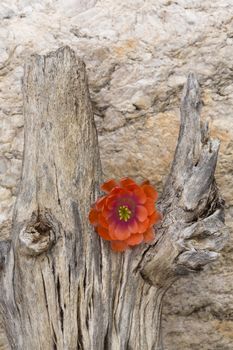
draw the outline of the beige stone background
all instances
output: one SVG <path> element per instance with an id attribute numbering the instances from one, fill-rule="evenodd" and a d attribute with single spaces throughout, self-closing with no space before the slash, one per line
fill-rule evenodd
<path id="1" fill-rule="evenodd" d="M 183 84 L 189 71 L 197 72 L 202 91 L 203 106 L 202 117 L 209 120 L 213 136 L 222 140 L 216 176 L 219 186 L 226 201 L 226 220 L 232 231 L 233 201 L 233 25 L 233 0 L 99 0 L 9 0 L 0 2 L 0 239 L 9 237 L 12 212 L 20 176 L 23 146 L 23 110 L 21 89 L 24 61 L 33 53 L 45 53 L 64 45 L 69 45 L 85 60 L 88 72 L 91 96 L 98 130 L 102 162 L 105 177 L 131 176 L 138 180 L 149 178 L 160 192 L 174 151 L 179 124 L 179 103 Z M 233 240 L 231 236 L 221 258 L 201 273 L 179 281 L 169 292 L 165 301 L 163 322 L 165 350 L 233 350 Z M 6 347 L 0 345 L 1 350 Z"/>

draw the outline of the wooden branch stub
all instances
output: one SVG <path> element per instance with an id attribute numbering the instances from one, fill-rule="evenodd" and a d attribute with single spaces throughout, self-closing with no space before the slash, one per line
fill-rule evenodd
<path id="1" fill-rule="evenodd" d="M 80 214 L 88 216 L 90 196 L 94 185 L 96 195 L 98 189 L 98 185 L 101 174 L 99 152 L 97 144 L 97 137 L 88 90 L 84 63 L 76 57 L 75 53 L 67 46 L 45 56 L 34 55 L 27 63 L 25 69 L 23 89 L 24 97 L 25 133 L 24 161 L 21 186 L 15 209 L 15 216 L 14 220 L 17 224 L 14 240 L 19 236 L 19 249 L 23 254 L 36 255 L 46 251 L 56 242 L 58 234 L 62 236 L 57 227 L 66 225 L 66 231 L 73 231 L 76 224 L 73 218 L 74 205 L 78 205 Z M 18 230 L 20 226 L 20 235 Z"/>
<path id="2" fill-rule="evenodd" d="M 210 139 L 208 135 L 208 125 L 200 123 L 200 110 L 201 102 L 198 82 L 194 74 L 190 74 L 184 89 L 181 107 L 181 123 L 179 137 L 174 159 L 160 202 L 160 206 L 163 213 L 163 221 L 159 229 L 157 243 L 147 251 L 140 265 L 142 275 L 147 280 L 156 285 L 163 285 L 165 279 L 172 280 L 182 274 L 200 269 L 205 265 L 218 257 L 218 252 L 225 244 L 227 237 L 227 230 L 224 224 L 224 202 L 221 198 L 214 177 L 219 147 L 219 141 Z"/>
<path id="3" fill-rule="evenodd" d="M 0 297 L 5 327 L 11 347 L 18 350 L 46 349 L 76 349 L 83 342 L 80 348 L 91 349 L 101 349 L 105 336 L 95 337 L 94 332 L 82 340 L 92 327 L 103 324 L 103 318 L 100 312 L 104 308 L 100 292 L 102 285 L 100 274 L 101 248 L 99 237 L 93 233 L 88 221 L 90 206 L 97 196 L 101 179 L 101 168 L 97 136 L 87 82 L 85 65 L 68 46 L 43 56 L 35 55 L 26 62 L 23 85 L 25 128 L 24 157 L 21 183 L 13 217 L 12 246 L 8 261 L 8 271 L 3 279 Z M 95 300 L 96 310 L 90 313 L 89 304 L 90 294 Z M 90 291 L 85 291 L 87 285 Z"/>

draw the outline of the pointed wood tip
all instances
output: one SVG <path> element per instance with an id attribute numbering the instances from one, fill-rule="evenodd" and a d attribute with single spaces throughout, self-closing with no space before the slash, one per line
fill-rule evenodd
<path id="1" fill-rule="evenodd" d="M 195 108 L 199 107 L 200 103 L 201 103 L 200 92 L 199 84 L 197 78 L 196 74 L 192 72 L 191 71 L 188 75 L 186 84 L 185 85 L 183 91 L 182 101 L 182 105 L 183 107 L 187 105 L 191 106 Z"/>

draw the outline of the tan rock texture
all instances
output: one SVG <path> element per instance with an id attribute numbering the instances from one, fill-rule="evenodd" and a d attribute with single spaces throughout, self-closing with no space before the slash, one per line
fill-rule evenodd
<path id="1" fill-rule="evenodd" d="M 0 3 L 0 234 L 2 239 L 9 236 L 13 205 L 21 172 L 23 145 L 23 113 L 21 84 L 24 62 L 33 52 L 44 53 L 65 45 L 71 46 L 86 62 L 92 101 L 98 131 L 102 162 L 105 177 L 131 176 L 138 180 L 149 178 L 159 191 L 166 178 L 175 147 L 179 124 L 179 104 L 182 88 L 188 72 L 193 71 L 197 73 L 202 90 L 203 107 L 201 116 L 210 122 L 211 133 L 222 141 L 217 170 L 217 181 L 226 202 L 226 221 L 232 232 L 233 228 L 233 116 L 233 64 L 231 58 L 233 54 L 233 0 L 145 0 L 114 1 L 76 0 L 5 0 Z M 175 284 L 166 297 L 163 322 L 165 350 L 233 350 L 233 269 L 232 236 L 220 259 L 201 273 Z"/>

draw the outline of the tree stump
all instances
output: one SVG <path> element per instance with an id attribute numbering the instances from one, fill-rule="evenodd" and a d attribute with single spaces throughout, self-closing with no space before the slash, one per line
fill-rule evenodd
<path id="1" fill-rule="evenodd" d="M 97 136 L 89 94 L 84 64 L 68 46 L 44 56 L 35 55 L 26 65 L 23 85 L 25 125 L 25 144 L 22 177 L 13 217 L 12 240 L 0 242 L 0 274 L 1 278 L 0 301 L 1 318 L 11 349 L 24 350 L 125 350 L 163 350 L 160 327 L 163 296 L 172 283 L 182 275 L 199 270 L 206 264 L 216 259 L 227 238 L 227 233 L 224 224 L 224 203 L 219 194 L 214 178 L 219 146 L 219 142 L 209 138 L 207 125 L 200 124 L 200 109 L 201 103 L 198 84 L 194 74 L 189 75 L 184 91 L 181 106 L 181 123 L 179 137 L 173 163 L 158 206 L 164 217 L 157 230 L 156 240 L 150 245 L 146 244 L 119 254 L 110 250 L 109 243 L 100 239 L 88 222 L 89 206 L 100 196 L 101 168 Z"/>

